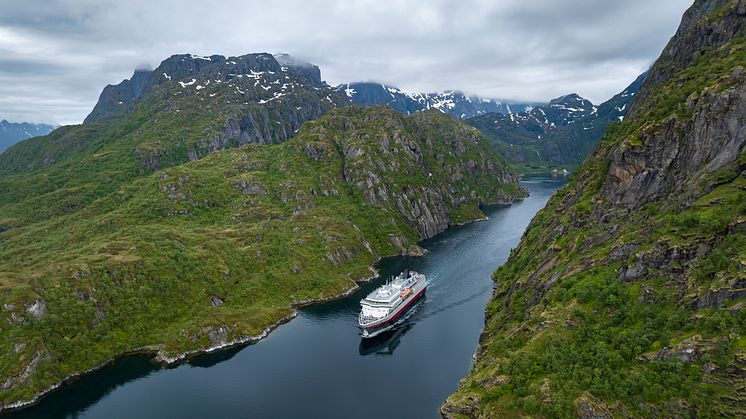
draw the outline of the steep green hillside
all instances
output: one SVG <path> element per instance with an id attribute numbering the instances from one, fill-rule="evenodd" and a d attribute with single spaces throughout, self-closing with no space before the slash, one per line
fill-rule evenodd
<path id="1" fill-rule="evenodd" d="M 321 118 L 305 124 L 292 140 L 272 145 L 251 144 L 215 151 L 203 158 L 178 165 L 180 157 L 163 157 L 149 175 L 136 147 L 159 147 L 162 143 L 144 134 L 168 126 L 156 123 L 163 113 L 148 114 L 146 105 L 106 128 L 95 122 L 67 130 L 88 133 L 77 150 L 59 148 L 66 156 L 49 168 L 3 166 L 19 173 L 3 176 L 2 227 L 0 234 L 0 342 L 0 407 L 30 398 L 71 375 L 100 365 L 116 355 L 135 350 L 148 350 L 167 362 L 189 352 L 255 339 L 267 328 L 291 314 L 293 304 L 339 295 L 373 274 L 369 266 L 381 256 L 421 251 L 415 242 L 444 230 L 448 225 L 481 218 L 480 205 L 493 202 L 507 203 L 526 194 L 480 132 L 435 110 L 405 117 L 387 108 L 344 108 L 331 111 Z M 196 117 L 174 120 L 169 129 L 179 133 L 180 144 L 190 144 L 188 134 L 201 131 Z M 64 131 L 43 140 L 51 143 L 66 138 Z M 199 116 L 202 110 L 181 108 L 186 113 Z M 156 118 L 155 122 L 139 123 L 139 118 Z"/>
<path id="2" fill-rule="evenodd" d="M 600 146 L 564 189 L 557 193 L 533 221 L 507 263 L 494 273 L 497 289 L 486 311 L 486 324 L 472 372 L 441 409 L 445 417 L 479 417 L 522 416 L 606 418 L 615 417 L 742 417 L 746 415 L 746 182 L 746 37 L 744 26 L 746 7 L 742 1 L 697 0 L 685 15 L 681 27 L 657 61 L 623 123 L 608 130 Z"/>

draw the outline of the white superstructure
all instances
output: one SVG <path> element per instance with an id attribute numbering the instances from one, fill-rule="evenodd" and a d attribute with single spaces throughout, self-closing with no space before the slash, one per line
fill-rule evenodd
<path id="1" fill-rule="evenodd" d="M 361 301 L 361 311 L 359 317 L 359 325 L 363 330 L 362 337 L 372 337 L 390 328 L 401 315 L 405 313 L 412 303 L 424 294 L 427 287 L 427 282 L 424 275 L 413 271 L 406 270 L 395 278 L 378 288 Z"/>

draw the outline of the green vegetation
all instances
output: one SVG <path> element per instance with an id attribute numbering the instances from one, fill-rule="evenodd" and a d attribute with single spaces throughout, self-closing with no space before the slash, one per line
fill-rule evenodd
<path id="1" fill-rule="evenodd" d="M 652 85 L 649 95 L 633 114 L 608 130 L 598 150 L 536 216 L 507 263 L 493 274 L 498 287 L 487 309 L 487 323 L 474 368 L 461 387 L 443 408 L 448 414 L 487 417 L 529 415 L 543 417 L 674 417 L 695 414 L 699 417 L 744 416 L 743 400 L 746 318 L 744 310 L 746 273 L 746 152 L 732 161 L 723 161 L 715 171 L 702 165 L 688 168 L 687 182 L 669 195 L 637 196 L 632 204 L 619 202 L 612 192 L 636 164 L 653 165 L 661 150 L 680 145 L 693 125 L 697 100 L 712 103 L 717 95 L 735 87 L 743 90 L 746 39 L 739 37 L 721 46 L 703 50 L 692 65 Z M 720 107 L 706 116 L 709 122 L 726 116 Z M 707 132 L 715 138 L 726 138 L 726 133 Z M 629 161 L 619 157 L 628 151 Z"/>
<path id="2" fill-rule="evenodd" d="M 385 107 L 365 109 L 356 107 L 334 110 L 317 120 L 306 123 L 293 139 L 273 146 L 252 144 L 215 151 L 190 163 L 187 155 L 223 124 L 218 115 L 232 113 L 221 107 L 197 106 L 193 99 L 163 100 L 156 94 L 130 114 L 84 126 L 68 128 L 18 146 L 0 162 L 4 175 L 0 177 L 0 314 L 2 318 L 0 360 L 0 406 L 30 398 L 73 374 L 93 368 L 122 353 L 143 349 L 168 358 L 256 335 L 292 312 L 292 304 L 339 295 L 372 274 L 370 267 L 379 257 L 416 250 L 416 242 L 452 224 L 484 217 L 478 207 L 488 202 L 506 202 L 525 194 L 513 175 L 476 130 L 434 110 L 406 118 Z M 40 156 L 53 155 L 56 161 L 46 168 Z M 252 112 L 251 105 L 239 111 Z"/>

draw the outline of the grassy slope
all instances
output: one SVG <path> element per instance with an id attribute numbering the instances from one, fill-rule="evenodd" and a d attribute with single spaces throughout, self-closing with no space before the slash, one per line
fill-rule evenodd
<path id="1" fill-rule="evenodd" d="M 686 99 L 730 89 L 733 69 L 746 63 L 746 42 L 741 37 L 720 48 L 703 51 L 699 59 L 668 82 L 657 86 L 636 116 L 609 130 L 594 156 L 586 162 L 570 183 L 535 217 L 517 249 L 494 275 L 499 287 L 487 308 L 487 323 L 477 363 L 459 392 L 452 396 L 445 408 L 452 412 L 484 417 L 531 415 L 554 417 L 578 415 L 580 408 L 610 416 L 663 416 L 687 414 L 693 408 L 700 416 L 743 415 L 743 380 L 737 377 L 746 357 L 746 315 L 742 309 L 744 298 L 729 301 L 720 307 L 700 308 L 694 303 L 708 292 L 745 279 L 746 239 L 739 227 L 746 218 L 746 154 L 692 186 L 691 194 L 699 198 L 690 206 L 682 204 L 677 197 L 650 202 L 642 210 L 620 217 L 618 230 L 609 234 L 609 226 L 597 222 L 596 210 L 606 211 L 601 189 L 606 179 L 613 149 L 642 146 L 640 132 L 653 132 L 670 118 L 684 121 L 693 116 Z M 649 272 L 634 282 L 619 281 L 618 271 L 626 261 L 615 258 L 613 253 L 627 245 L 638 246 L 631 258 L 655 255 L 659 248 L 686 250 L 704 243 L 713 244 L 710 253 L 683 265 L 660 267 L 680 271 L 672 276 Z M 681 361 L 680 348 L 696 347 L 692 362 Z M 661 354 L 664 347 L 676 355 L 669 357 Z"/>
<path id="2" fill-rule="evenodd" d="M 118 353 L 148 346 L 168 355 L 205 347 L 230 339 L 259 334 L 266 327 L 289 313 L 294 302 L 337 295 L 353 286 L 355 281 L 372 275 L 369 267 L 378 257 L 401 252 L 393 237 L 408 247 L 421 238 L 389 199 L 376 206 L 365 203 L 364 192 L 343 178 L 342 173 L 375 173 L 391 195 L 452 184 L 458 195 L 476 194 L 461 205 L 455 200 L 443 200 L 454 223 L 481 217 L 478 203 L 511 199 L 524 193 L 516 184 L 502 184 L 496 175 L 513 176 L 474 130 L 436 111 L 405 118 L 385 108 L 337 110 L 305 125 L 294 139 L 278 145 L 251 145 L 215 152 L 199 160 L 166 168 L 150 175 L 136 176 L 136 165 L 122 155 L 134 141 L 127 133 L 114 143 L 48 171 L 40 170 L 0 178 L 4 184 L 30 189 L 22 191 L 5 190 L 3 212 L 7 231 L 0 233 L 0 300 L 3 304 L 0 334 L 0 380 L 15 380 L 14 386 L 0 390 L 0 403 L 26 399 L 71 374 L 99 365 Z M 450 176 L 470 159 L 493 165 L 492 173 L 463 173 L 457 182 Z M 44 301 L 46 314 L 37 319 L 28 310 L 35 301 Z M 413 165 L 410 147 L 420 148 L 422 160 Z M 105 175 L 120 180 L 101 184 Z M 30 364 L 34 374 L 23 376 Z M 362 153 L 344 154 L 358 148 Z M 75 206 L 65 211 L 71 199 Z M 318 155 L 311 159 L 309 149 Z"/>
<path id="3" fill-rule="evenodd" d="M 198 91 L 191 87 L 183 88 L 175 81 L 159 86 L 129 114 L 121 114 L 91 124 L 63 127 L 44 137 L 37 137 L 20 143 L 5 152 L 0 159 L 0 206 L 4 207 L 0 220 L 0 226 L 13 226 L 74 212 L 117 189 L 122 184 L 147 175 L 158 169 L 183 163 L 196 156 L 204 156 L 212 150 L 208 140 L 217 136 L 227 121 L 249 116 L 258 123 L 263 123 L 265 142 L 281 142 L 296 128 L 284 117 L 297 113 L 296 108 L 312 105 L 321 107 L 322 112 L 343 102 L 335 96 L 328 104 L 324 97 L 328 92 L 308 89 L 283 97 L 283 101 L 272 101 L 266 104 L 257 103 L 258 88 L 253 87 L 253 80 L 237 78 L 232 83 L 214 84 Z M 237 146 L 236 140 L 221 147 Z"/>

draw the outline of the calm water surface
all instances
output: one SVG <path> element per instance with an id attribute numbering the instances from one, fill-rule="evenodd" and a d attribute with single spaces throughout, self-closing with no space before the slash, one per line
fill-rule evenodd
<path id="1" fill-rule="evenodd" d="M 483 324 L 483 311 L 492 289 L 490 274 L 505 261 L 511 248 L 516 246 L 528 222 L 564 181 L 553 179 L 529 179 L 523 182 L 530 191 L 530 197 L 509 207 L 487 208 L 488 220 L 454 228 L 422 244 L 430 252 L 421 258 L 395 257 L 379 263 L 382 278 L 397 274 L 407 267 L 426 274 L 430 283 L 426 297 L 401 328 L 370 341 L 360 339 L 356 325 L 360 299 L 384 280 L 373 281 L 348 298 L 302 309 L 298 318 L 282 326 L 258 343 L 202 356 L 175 368 L 163 369 L 151 364 L 147 356 L 130 357 L 53 393 L 36 406 L 14 413 L 11 417 L 162 418 L 244 417 L 249 418 L 292 418 L 313 417 L 336 418 L 435 418 L 443 401 L 457 389 L 458 381 L 468 373 Z"/>

